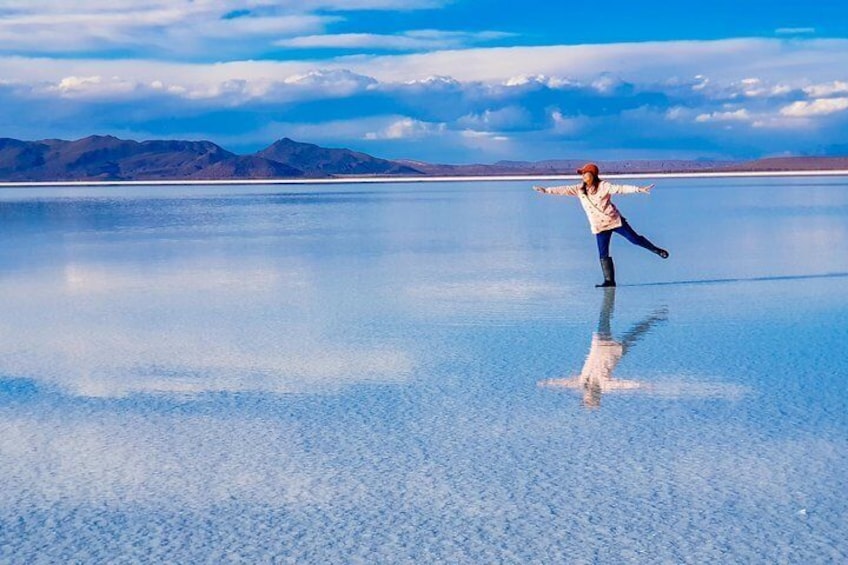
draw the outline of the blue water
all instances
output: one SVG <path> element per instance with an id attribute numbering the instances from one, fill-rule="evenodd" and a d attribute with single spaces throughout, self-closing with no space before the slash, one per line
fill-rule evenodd
<path id="1" fill-rule="evenodd" d="M 576 200 L 534 193 L 526 182 L 389 185 L 3 189 L 0 197 L 0 562 L 18 563 L 167 561 L 174 562 L 598 562 L 846 562 L 848 554 L 848 177 L 759 179 L 659 179 L 652 195 L 618 196 L 617 203 L 634 228 L 672 252 L 665 261 L 616 237 L 612 242 L 620 286 L 611 293 L 592 287 L 601 278 L 593 238 Z"/>

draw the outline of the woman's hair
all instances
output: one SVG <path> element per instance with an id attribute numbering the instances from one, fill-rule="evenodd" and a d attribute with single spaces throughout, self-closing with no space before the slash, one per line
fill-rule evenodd
<path id="1" fill-rule="evenodd" d="M 586 171 L 593 175 L 592 176 L 594 181 L 593 186 L 597 186 L 600 184 L 601 180 L 599 177 L 590 171 Z M 585 194 L 588 188 L 587 183 L 583 180 L 580 190 Z"/>

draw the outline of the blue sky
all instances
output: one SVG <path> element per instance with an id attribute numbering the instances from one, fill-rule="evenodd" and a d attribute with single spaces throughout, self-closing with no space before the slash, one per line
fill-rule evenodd
<path id="1" fill-rule="evenodd" d="M 127 0 L 0 0 L 0 136 L 24 139 L 77 138 L 96 133 L 140 140 L 154 138 L 208 139 L 240 154 L 257 150 L 282 137 L 363 151 L 378 156 L 450 163 L 493 162 L 501 159 L 744 158 L 793 154 L 848 155 L 848 9 L 843 2 L 714 1 L 699 9 L 688 3 L 609 1 L 603 3 L 416 0 L 301 0 L 297 2 L 258 0 L 154 0 L 144 3 Z"/>

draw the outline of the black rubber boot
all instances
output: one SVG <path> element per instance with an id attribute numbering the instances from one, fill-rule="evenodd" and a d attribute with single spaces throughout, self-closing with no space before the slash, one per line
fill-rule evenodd
<path id="1" fill-rule="evenodd" d="M 595 286 L 599 288 L 612 287 L 616 287 L 614 265 L 612 257 L 605 257 L 600 259 L 601 266 L 604 278 L 604 282 Z"/>

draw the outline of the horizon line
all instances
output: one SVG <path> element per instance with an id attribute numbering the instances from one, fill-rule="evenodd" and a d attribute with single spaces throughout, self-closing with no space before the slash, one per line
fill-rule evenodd
<path id="1" fill-rule="evenodd" d="M 550 174 L 552 175 L 509 175 L 425 176 L 421 177 L 407 176 L 339 176 L 328 178 L 230 179 L 143 180 L 71 181 L 0 181 L 0 188 L 26 188 L 120 186 L 172 186 L 185 185 L 190 186 L 227 185 L 280 185 L 404 183 L 441 182 L 502 182 L 580 179 L 579 175 Z M 848 176 L 848 169 L 833 170 L 761 171 L 686 172 L 652 173 L 620 173 L 604 175 L 604 178 L 631 178 L 635 179 L 654 178 L 714 178 L 737 177 L 781 177 Z"/>

